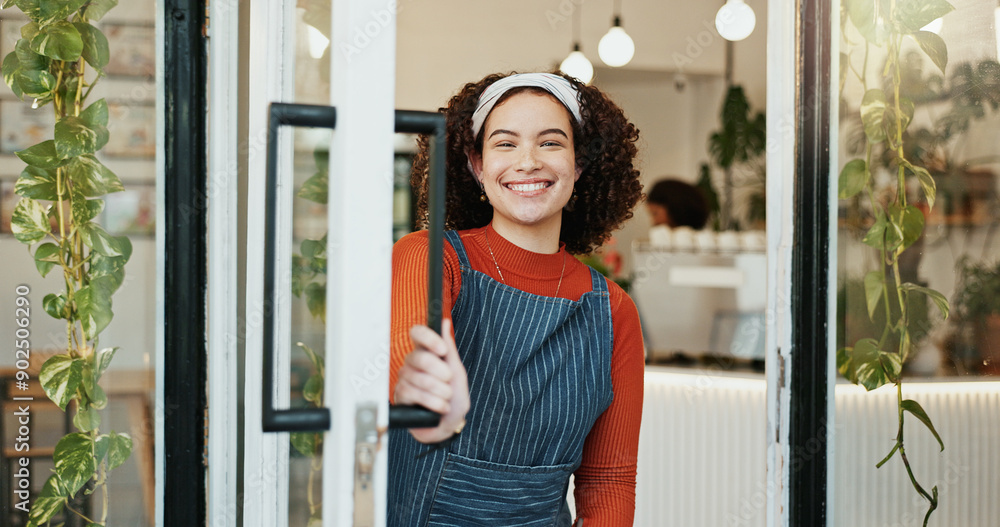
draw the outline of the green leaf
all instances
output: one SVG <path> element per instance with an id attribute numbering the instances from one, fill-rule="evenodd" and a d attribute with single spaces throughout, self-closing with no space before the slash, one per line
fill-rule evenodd
<path id="1" fill-rule="evenodd" d="M 881 249 L 885 247 L 885 233 L 888 223 L 885 215 L 880 208 L 876 212 L 876 217 L 874 222 L 862 240 L 863 243 L 877 249 Z"/>
<path id="2" fill-rule="evenodd" d="M 304 456 L 311 457 L 315 457 L 317 449 L 318 434 L 314 432 L 295 432 L 290 434 L 290 441 L 293 447 Z"/>
<path id="3" fill-rule="evenodd" d="M 106 100 L 102 98 L 89 105 L 79 116 L 86 126 L 93 128 L 107 127 L 109 119 L 109 112 Z"/>
<path id="4" fill-rule="evenodd" d="M 64 486 L 60 481 L 59 474 L 52 474 L 46 481 L 40 493 L 33 503 L 28 516 L 29 526 L 40 526 L 47 523 L 52 517 L 61 512 L 66 500 L 66 496 L 64 490 Z"/>
<path id="5" fill-rule="evenodd" d="M 106 348 L 97 351 L 95 358 L 95 382 L 100 380 L 101 377 L 110 365 L 116 351 L 120 348 L 116 347 Z"/>
<path id="6" fill-rule="evenodd" d="M 318 172 L 308 179 L 298 191 L 297 196 L 310 201 L 323 204 L 327 204 L 328 200 L 328 176 L 326 172 Z"/>
<path id="7" fill-rule="evenodd" d="M 874 270 L 867 273 L 863 279 L 868 313 L 870 319 L 874 321 L 874 314 L 879 302 L 882 298 L 885 284 L 885 275 L 883 271 L 879 270 Z"/>
<path id="8" fill-rule="evenodd" d="M 56 87 L 56 78 L 47 71 L 29 70 L 20 69 L 15 76 L 15 79 L 18 84 L 20 91 L 25 95 L 38 99 L 49 98 Z"/>
<path id="9" fill-rule="evenodd" d="M 895 250 L 902 245 L 904 238 L 902 227 L 903 208 L 894 202 L 889 207 L 886 225 L 884 235 L 884 239 L 885 249 L 889 251 Z"/>
<path id="10" fill-rule="evenodd" d="M 20 28 L 20 32 L 22 39 L 26 41 L 25 45 L 30 45 L 30 41 L 40 32 L 40 27 L 36 22 L 32 21 L 33 22 L 29 22 Z"/>
<path id="11" fill-rule="evenodd" d="M 37 200 L 58 201 L 59 197 L 57 186 L 57 178 L 56 169 L 45 169 L 29 165 L 21 174 L 15 186 L 15 193 L 23 197 L 30 198 Z"/>
<path id="12" fill-rule="evenodd" d="M 128 239 L 124 236 L 120 237 L 113 236 L 108 233 L 99 225 L 93 222 L 88 222 L 79 226 L 79 231 L 85 245 L 94 251 L 105 256 L 112 257 L 123 256 L 121 240 Z"/>
<path id="13" fill-rule="evenodd" d="M 43 307 L 46 312 L 47 313 L 54 318 L 59 319 L 67 318 L 67 315 L 65 311 L 66 301 L 65 297 L 61 294 L 58 295 L 50 293 L 43 298 Z"/>
<path id="14" fill-rule="evenodd" d="M 874 339 L 866 338 L 858 341 L 850 353 L 850 367 L 853 371 L 854 382 L 863 386 L 869 391 L 873 390 L 898 378 L 901 368 L 901 363 L 897 354 L 883 351 L 878 349 L 878 342 Z"/>
<path id="15" fill-rule="evenodd" d="M 91 264 L 89 268 L 92 278 L 105 277 L 109 280 L 109 284 L 116 292 L 123 282 L 125 274 L 124 268 L 131 254 L 132 250 L 131 244 L 127 238 L 123 236 L 117 238 L 119 246 L 123 253 L 121 256 L 113 257 L 109 257 L 95 252 L 91 254 Z"/>
<path id="16" fill-rule="evenodd" d="M 95 70 L 100 71 L 107 65 L 110 59 L 110 52 L 107 38 L 100 30 L 89 23 L 85 22 L 74 22 L 74 26 L 80 34 L 83 43 L 82 56 Z"/>
<path id="17" fill-rule="evenodd" d="M 106 456 L 110 447 L 110 436 L 106 434 L 103 434 L 98 436 L 94 442 L 94 456 L 96 464 L 100 464 Z"/>
<path id="18" fill-rule="evenodd" d="M 904 411 L 908 411 L 920 420 L 932 433 L 939 443 L 941 452 L 945 447 L 943 441 L 934 426 L 931 420 L 919 403 L 914 400 L 906 399 L 900 405 Z"/>
<path id="19" fill-rule="evenodd" d="M 83 408 L 78 410 L 73 420 L 73 423 L 76 428 L 82 432 L 89 432 L 99 427 L 101 423 L 100 415 L 97 409 L 90 405 L 87 405 Z"/>
<path id="20" fill-rule="evenodd" d="M 307 306 L 312 316 L 325 321 L 326 285 L 315 282 L 311 282 L 305 289 L 304 292 L 306 296 Z"/>
<path id="21" fill-rule="evenodd" d="M 83 43 L 80 33 L 73 24 L 64 20 L 60 20 L 43 27 L 40 32 L 30 41 L 31 49 L 37 53 L 53 59 L 69 62 L 74 62 L 80 58 L 83 50 Z"/>
<path id="22" fill-rule="evenodd" d="M 92 391 L 88 393 L 88 396 L 91 400 L 92 407 L 98 410 L 101 410 L 107 407 L 108 399 L 106 394 L 101 386 L 95 382 L 92 387 Z"/>
<path id="23" fill-rule="evenodd" d="M 80 117 L 69 115 L 61 119 L 56 123 L 54 136 L 56 153 L 60 158 L 67 159 L 96 152 L 107 143 L 109 136 L 108 130 L 103 126 L 90 126 Z"/>
<path id="24" fill-rule="evenodd" d="M 902 210 L 902 215 L 900 224 L 903 235 L 903 249 L 908 248 L 919 239 L 923 232 L 925 224 L 925 218 L 922 211 L 915 206 L 909 205 Z"/>
<path id="25" fill-rule="evenodd" d="M 856 373 L 853 368 L 852 359 L 853 347 L 846 347 L 844 348 L 838 348 L 836 356 L 838 372 L 851 382 L 856 384 L 857 380 Z"/>
<path id="26" fill-rule="evenodd" d="M 54 140 L 47 140 L 23 150 L 15 152 L 18 157 L 28 165 L 40 168 L 56 168 L 66 164 L 66 161 L 59 158 L 56 152 Z"/>
<path id="27" fill-rule="evenodd" d="M 60 476 L 61 482 L 64 486 L 69 496 L 73 496 L 86 482 L 95 476 L 96 465 L 93 453 L 93 441 L 88 434 L 76 432 L 66 435 L 57 443 L 53 456 L 56 471 Z"/>
<path id="28" fill-rule="evenodd" d="M 879 46 L 885 37 L 884 32 L 877 29 L 875 11 L 875 6 L 876 2 L 871 0 L 846 0 L 848 15 L 851 21 L 865 39 L 869 42 Z"/>
<path id="29" fill-rule="evenodd" d="M 118 177 L 92 155 L 86 154 L 71 160 L 67 167 L 67 172 L 70 179 L 86 197 L 98 197 L 106 194 L 125 190 Z"/>
<path id="30" fill-rule="evenodd" d="M 936 182 L 929 172 L 924 168 L 911 165 L 907 167 L 918 177 L 919 182 L 927 200 L 929 209 L 932 209 L 936 200 Z"/>
<path id="31" fill-rule="evenodd" d="M 911 35 L 916 41 L 920 47 L 928 56 L 943 74 L 944 73 L 948 62 L 948 54 L 947 47 L 943 39 L 938 35 L 932 32 L 924 31 L 918 31 Z"/>
<path id="32" fill-rule="evenodd" d="M 59 257 L 60 249 L 55 243 L 44 243 L 37 248 L 34 255 L 35 264 L 41 276 L 45 277 L 55 265 L 60 263 Z"/>
<path id="33" fill-rule="evenodd" d="M 111 297 L 114 291 L 112 282 L 106 277 L 92 279 L 88 285 L 83 287 L 75 294 L 76 312 L 87 340 L 92 340 L 109 324 L 113 317 Z"/>
<path id="34" fill-rule="evenodd" d="M 0 4 L 0 9 L 6 9 L 14 6 L 16 1 L 17 0 L 3 0 Z"/>
<path id="35" fill-rule="evenodd" d="M 325 244 L 317 240 L 305 239 L 301 244 L 302 255 L 307 258 L 312 258 L 325 256 Z"/>
<path id="36" fill-rule="evenodd" d="M 912 120 L 914 112 L 914 103 L 909 99 L 901 97 L 899 103 L 900 108 L 898 112 L 894 106 L 890 105 L 886 108 L 884 116 L 884 122 L 887 138 L 893 146 L 895 145 L 897 137 L 901 137 L 903 131 L 905 131 Z M 897 112 L 900 121 L 897 124 Z"/>
<path id="37" fill-rule="evenodd" d="M 30 46 L 31 34 L 29 29 L 30 25 L 22 29 L 23 38 L 17 41 L 15 45 L 15 53 L 21 70 L 25 72 L 30 71 L 43 71 L 48 72 L 51 63 L 51 59 L 32 50 Z"/>
<path id="38" fill-rule="evenodd" d="M 303 389 L 303 396 L 305 400 L 312 402 L 318 406 L 322 406 L 323 403 L 322 396 L 324 384 L 324 377 L 318 374 L 310 376 Z"/>
<path id="39" fill-rule="evenodd" d="M 901 29 L 908 30 L 914 32 L 919 30 L 931 22 L 954 10 L 953 6 L 945 0 L 899 0 L 893 13 L 895 20 L 899 22 Z"/>
<path id="40" fill-rule="evenodd" d="M 16 97 L 22 98 L 23 93 L 20 88 L 20 84 L 17 82 L 16 77 L 20 70 L 20 62 L 14 50 L 6 55 L 0 67 L 0 72 L 6 85 L 13 91 Z"/>
<path id="41" fill-rule="evenodd" d="M 18 201 L 12 214 L 11 225 L 12 231 L 18 241 L 30 245 L 42 240 L 50 231 L 50 224 L 44 208 L 35 199 L 23 198 Z"/>
<path id="42" fill-rule="evenodd" d="M 886 133 L 884 123 L 885 112 L 887 105 L 885 94 L 881 89 L 869 89 L 863 97 L 860 109 L 864 130 L 869 142 L 874 143 L 882 142 L 886 140 Z"/>
<path id="43" fill-rule="evenodd" d="M 944 319 L 947 319 L 950 313 L 950 304 L 944 295 L 937 291 L 929 288 L 907 282 L 900 285 L 899 288 L 904 291 L 921 293 L 925 295 L 933 301 L 940 311 Z"/>
<path id="44" fill-rule="evenodd" d="M 85 11 L 88 19 L 93 20 L 100 20 L 109 10 L 118 5 L 118 0 L 91 0 Z"/>
<path id="45" fill-rule="evenodd" d="M 103 211 L 105 204 L 104 200 L 98 199 L 88 200 L 81 194 L 73 198 L 72 205 L 73 220 L 75 224 L 84 224 L 96 217 Z"/>
<path id="46" fill-rule="evenodd" d="M 39 380 L 48 397 L 64 411 L 69 401 L 74 397 L 82 379 L 82 371 L 83 365 L 82 360 L 72 358 L 65 354 L 51 356 L 43 365 L 39 374 Z"/>
<path id="47" fill-rule="evenodd" d="M 126 461 L 130 455 L 133 447 L 132 440 L 128 434 L 111 432 L 109 436 L 108 463 L 108 469 L 111 470 L 118 467 Z"/>
<path id="48" fill-rule="evenodd" d="M 848 162 L 841 171 L 839 178 L 838 189 L 838 199 L 848 199 L 854 196 L 864 189 L 868 183 L 870 176 L 865 160 L 861 159 L 855 159 Z"/>
<path id="49" fill-rule="evenodd" d="M 45 26 L 57 20 L 63 19 L 67 18 L 83 6 L 89 0 L 16 0 L 15 3 L 30 19 L 36 22 L 41 26 Z"/>

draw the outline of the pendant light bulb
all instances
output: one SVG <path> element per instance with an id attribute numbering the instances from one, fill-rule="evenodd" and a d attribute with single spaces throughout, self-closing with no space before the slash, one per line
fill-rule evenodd
<path id="1" fill-rule="evenodd" d="M 593 65 L 580 50 L 579 44 L 574 44 L 574 49 L 562 62 L 559 67 L 559 70 L 567 75 L 574 77 L 585 84 L 589 84 L 593 77 L 594 71 Z"/>
<path id="2" fill-rule="evenodd" d="M 745 39 L 753 32 L 756 23 L 754 11 L 742 0 L 727 0 L 727 2 L 718 12 L 716 18 L 716 27 L 720 35 L 724 38 L 730 41 L 739 41 Z"/>
<path id="3" fill-rule="evenodd" d="M 620 17 L 616 16 L 614 20 L 614 24 L 609 30 L 601 39 L 597 50 L 602 61 L 609 66 L 614 67 L 620 67 L 626 65 L 632 58 L 634 54 L 635 48 L 633 40 L 625 31 L 622 27 Z"/>
<path id="4" fill-rule="evenodd" d="M 330 42 L 331 41 L 316 28 L 310 25 L 307 25 L 308 43 L 309 53 L 312 58 L 316 59 L 320 59 L 323 55 Z"/>

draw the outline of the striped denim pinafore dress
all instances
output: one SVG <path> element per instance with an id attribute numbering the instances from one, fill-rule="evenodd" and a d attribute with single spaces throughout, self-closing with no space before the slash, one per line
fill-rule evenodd
<path id="1" fill-rule="evenodd" d="M 389 527 L 454 526 L 569 526 L 572 521 L 565 502 L 569 478 L 581 463 L 584 442 L 594 422 L 613 400 L 610 375 L 613 335 L 609 296 L 605 278 L 591 268 L 593 289 L 576 301 L 530 294 L 506 285 L 472 268 L 458 233 L 449 230 L 445 237 L 458 254 L 462 278 L 461 290 L 452 311 L 458 351 L 468 374 L 471 403 L 464 432 L 445 447 L 420 444 L 405 430 L 391 430 L 389 445 Z"/>

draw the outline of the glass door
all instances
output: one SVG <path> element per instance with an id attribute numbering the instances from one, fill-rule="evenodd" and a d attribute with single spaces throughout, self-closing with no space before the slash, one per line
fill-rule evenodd
<path id="1" fill-rule="evenodd" d="M 252 2 L 250 6 L 249 138 L 254 150 L 250 153 L 247 234 L 245 425 L 243 524 L 248 525 L 383 525 L 385 520 L 386 468 L 384 433 L 388 425 L 388 339 L 393 203 L 395 13 L 383 3 L 366 0 L 295 2 Z"/>
<path id="2" fill-rule="evenodd" d="M 833 175 L 839 174 L 838 197 L 830 202 L 836 212 L 835 245 L 829 264 L 836 272 L 836 432 L 833 518 L 836 525 L 995 525 L 998 514 L 1000 450 L 1000 247 L 996 237 L 1000 221 L 1000 165 L 997 148 L 1000 137 L 1000 43 L 1000 8 L 995 0 L 917 0 L 902 2 L 844 0 L 834 22 L 840 50 L 839 115 L 830 124 Z"/>

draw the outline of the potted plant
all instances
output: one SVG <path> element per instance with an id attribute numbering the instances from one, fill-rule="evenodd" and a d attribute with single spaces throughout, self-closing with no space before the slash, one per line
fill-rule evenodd
<path id="1" fill-rule="evenodd" d="M 972 328 L 974 347 L 978 354 L 977 364 L 981 373 L 989 375 L 1000 375 L 1000 261 L 993 263 L 972 263 L 964 258 L 959 265 L 959 281 L 954 302 L 956 308 L 957 318 Z"/>
<path id="2" fill-rule="evenodd" d="M 709 135 L 708 146 L 712 162 L 724 171 L 723 202 L 719 208 L 714 209 L 716 230 L 739 228 L 739 221 L 734 218 L 734 190 L 741 190 L 741 201 L 745 202 L 742 215 L 747 225 L 762 229 L 765 218 L 765 174 L 766 120 L 763 111 L 753 111 L 741 85 L 733 85 L 728 88 L 720 113 L 720 128 Z M 705 188 L 706 177 L 710 177 L 710 167 L 703 163 L 700 185 L 709 197 L 715 191 Z M 739 169 L 738 178 L 734 177 L 734 169 Z M 717 200 L 714 205 L 720 206 Z"/>

